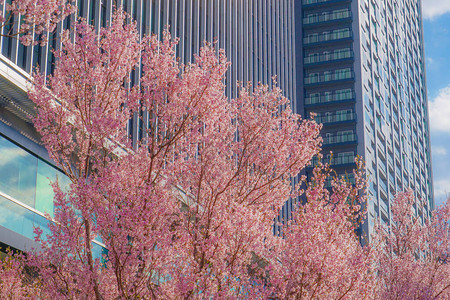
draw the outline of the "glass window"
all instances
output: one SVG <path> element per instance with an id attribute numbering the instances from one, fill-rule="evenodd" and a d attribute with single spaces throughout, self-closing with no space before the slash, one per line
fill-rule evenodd
<path id="1" fill-rule="evenodd" d="M 305 42 L 308 43 L 313 43 L 318 41 L 318 34 L 316 33 L 311 34 L 307 35 L 306 40 Z"/>
<path id="2" fill-rule="evenodd" d="M 352 89 L 344 89 L 342 90 L 345 97 L 345 99 L 352 99 L 353 95 L 352 97 Z"/>
<path id="3" fill-rule="evenodd" d="M 102 0 L 101 5 L 101 25 L 102 27 L 106 27 L 107 23 L 106 14 L 107 16 L 107 9 L 106 5 Z M 144 7 L 143 8 L 142 14 L 143 14 L 142 18 L 143 20 L 142 24 L 145 28 L 145 18 L 146 14 L 145 5 L 146 1 L 144 1 L 143 4 Z M 144 29 L 143 31 L 145 31 Z"/>
<path id="4" fill-rule="evenodd" d="M 350 109 L 343 109 L 345 110 L 340 110 L 336 112 L 336 115 L 337 121 L 345 121 L 353 119 L 353 111 Z"/>
<path id="5" fill-rule="evenodd" d="M 318 62 L 318 54 L 316 53 L 311 53 L 310 55 L 309 53 L 306 59 L 306 62 L 309 63 L 313 63 Z"/>
<path id="6" fill-rule="evenodd" d="M 313 74 L 308 74 L 310 75 L 306 78 L 309 79 L 308 82 L 309 83 L 314 83 L 318 82 L 319 77 L 318 73 L 311 73 Z"/>
<path id="7" fill-rule="evenodd" d="M 347 131 L 342 131 L 338 132 L 338 136 L 339 136 L 341 141 L 344 142 L 353 141 L 354 139 L 354 134 L 353 130 L 345 130 Z"/>
<path id="8" fill-rule="evenodd" d="M 346 90 L 337 90 L 336 93 L 336 100 L 341 101 L 339 100 L 344 100 L 348 99 L 347 97 Z"/>
<path id="9" fill-rule="evenodd" d="M 312 93 L 314 94 L 310 94 L 311 103 L 313 104 L 315 103 L 319 103 L 320 101 L 320 94 L 318 93 Z"/>
<path id="10" fill-rule="evenodd" d="M 351 56 L 350 49 L 348 48 L 344 48 L 346 49 L 340 49 L 334 50 L 334 59 L 342 59 L 347 58 Z"/>
<path id="11" fill-rule="evenodd" d="M 346 164 L 348 163 L 352 163 L 354 159 L 354 152 L 340 152 L 342 153 L 338 153 L 338 163 Z"/>
<path id="12" fill-rule="evenodd" d="M 53 200 L 54 196 L 53 189 L 50 183 L 58 180 L 61 188 L 66 191 L 70 184 L 69 178 L 51 165 L 28 152 L 1 136 L 0 137 L 0 156 L 2 159 L 0 162 L 0 191 L 16 200 L 25 204 L 42 212 L 46 212 L 53 216 Z"/>
<path id="13" fill-rule="evenodd" d="M 40 227 L 43 231 L 43 237 L 51 233 L 48 227 L 48 220 L 42 216 L 37 214 L 32 211 L 9 200 L 1 196 L 0 197 L 0 225 L 4 227 L 20 234 L 31 239 L 34 239 L 34 227 Z"/>
<path id="14" fill-rule="evenodd" d="M 49 213 L 53 218 L 54 208 L 53 201 L 54 197 L 53 186 L 52 188 L 51 183 L 58 181 L 60 188 L 65 191 L 67 190 L 70 184 L 68 177 L 47 163 L 41 160 L 38 160 L 37 174 L 36 191 L 36 209 L 42 212 Z"/>
<path id="15" fill-rule="evenodd" d="M 316 22 L 317 18 L 317 14 L 311 14 L 307 15 L 305 22 L 306 21 L 305 23 L 312 23 Z"/>
<path id="16" fill-rule="evenodd" d="M 333 11 L 334 20 L 335 19 L 341 18 L 345 18 L 349 17 L 349 13 L 348 9 L 341 9 Z"/>
<path id="17" fill-rule="evenodd" d="M 0 156 L 2 159 L 0 162 L 0 190 L 5 193 L 31 207 L 35 207 L 35 191 L 37 168 L 37 158 L 9 141 L 5 138 L 0 136 Z"/>
<path id="18" fill-rule="evenodd" d="M 350 68 L 345 68 L 347 69 L 343 69 L 337 70 L 335 71 L 335 75 L 337 80 L 342 79 L 346 79 L 351 77 L 351 72 Z"/>

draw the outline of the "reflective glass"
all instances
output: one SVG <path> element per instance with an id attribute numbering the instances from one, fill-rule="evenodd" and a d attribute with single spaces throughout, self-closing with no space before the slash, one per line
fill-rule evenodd
<path id="1" fill-rule="evenodd" d="M 105 262 L 105 258 L 108 254 L 108 250 L 99 245 L 95 243 L 92 243 L 92 247 L 93 257 L 96 258 L 100 259 L 103 264 Z"/>
<path id="2" fill-rule="evenodd" d="M 54 214 L 54 207 L 53 202 L 54 196 L 53 187 L 50 185 L 54 182 L 58 181 L 60 186 L 64 190 L 66 190 L 68 185 L 68 178 L 60 172 L 48 164 L 43 161 L 39 160 L 38 163 L 37 175 L 36 192 L 36 209 L 42 212 L 49 213 L 53 218 Z"/>
<path id="3" fill-rule="evenodd" d="M 43 231 L 43 237 L 50 233 L 48 226 L 48 220 L 42 216 L 37 214 L 32 211 L 21 206 L 1 196 L 0 197 L 0 225 L 26 237 L 32 239 L 35 237 L 34 230 L 35 227 L 40 227 Z"/>
<path id="4" fill-rule="evenodd" d="M 47 163 L 41 160 L 38 160 L 37 176 L 36 191 L 36 209 L 42 212 L 50 213 L 50 216 L 54 217 L 54 207 L 53 203 L 54 197 L 53 186 L 52 188 L 51 183 L 58 181 L 59 185 L 63 191 L 67 191 L 70 184 L 68 177 Z"/>
<path id="5" fill-rule="evenodd" d="M 53 189 L 50 183 L 56 181 L 56 170 L 49 165 L 44 162 L 39 160 L 38 163 L 37 175 L 36 192 L 36 209 L 42 212 L 49 213 L 53 218 L 53 195 L 54 197 Z"/>
<path id="6" fill-rule="evenodd" d="M 35 213 L 25 208 L 20 206 L 13 202 L 1 196 L 0 197 L 0 212 L 1 210 L 0 219 L 0 225 L 13 231 L 20 234 L 32 239 L 34 238 L 33 230 L 34 218 Z"/>
<path id="7" fill-rule="evenodd" d="M 4 138 L 0 136 L 0 157 L 2 158 L 0 161 L 0 190 L 12 197 L 32 207 L 35 207 L 35 193 L 37 169 L 37 158 Z"/>

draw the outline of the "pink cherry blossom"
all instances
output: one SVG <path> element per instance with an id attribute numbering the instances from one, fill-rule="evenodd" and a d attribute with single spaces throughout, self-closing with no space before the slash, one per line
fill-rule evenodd
<path id="1" fill-rule="evenodd" d="M 37 36 L 45 32 L 51 32 L 56 28 L 57 24 L 75 11 L 75 1 L 71 0 L 12 0 L 11 4 L 8 4 L 6 0 L 0 0 L 1 5 L 6 7 L 6 16 L 0 16 L 1 28 L 13 22 L 17 23 L 19 27 L 16 32 L 7 32 L 6 35 L 11 36 L 19 35 L 22 43 L 27 46 L 32 44 L 36 44 L 39 41 L 33 41 L 33 33 Z M 45 43 L 45 37 L 40 41 Z M 20 22 L 17 21 L 20 15 Z"/>
<path id="2" fill-rule="evenodd" d="M 306 191 L 306 203 L 300 206 L 293 214 L 292 218 L 283 229 L 283 239 L 277 258 L 279 262 L 275 267 L 272 274 L 273 278 L 272 283 L 276 284 L 276 295 L 281 299 L 368 299 L 373 298 L 375 287 L 375 274 L 372 269 L 373 253 L 369 247 L 362 248 L 355 230 L 363 212 L 359 206 L 366 200 L 361 194 L 361 189 L 365 186 L 361 171 L 355 173 L 356 183 L 355 187 L 341 179 L 333 179 L 333 188 L 331 194 L 324 186 L 325 181 L 330 172 L 326 167 L 318 166 L 314 172 L 314 176 Z"/>
<path id="3" fill-rule="evenodd" d="M 448 299 L 450 295 L 450 266 L 449 262 L 450 246 L 450 199 L 441 207 L 434 211 L 431 217 L 420 216 L 421 202 L 415 199 L 412 191 L 398 194 L 392 208 L 392 224 L 388 230 L 378 224 L 375 237 L 375 245 L 379 248 L 376 262 L 379 276 L 379 296 L 384 299 Z"/>

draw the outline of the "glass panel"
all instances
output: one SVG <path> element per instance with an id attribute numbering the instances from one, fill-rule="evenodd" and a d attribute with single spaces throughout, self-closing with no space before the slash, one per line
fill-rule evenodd
<path id="1" fill-rule="evenodd" d="M 50 165 L 40 159 L 38 162 L 37 176 L 36 193 L 36 209 L 42 212 L 50 213 L 50 216 L 54 217 L 54 208 L 53 204 L 54 194 L 51 184 L 52 183 L 58 180 L 59 184 L 63 191 L 67 191 L 70 185 L 70 181 L 67 176 L 60 172 Z"/>
<path id="2" fill-rule="evenodd" d="M 95 243 L 92 243 L 92 247 L 93 257 L 97 259 L 98 258 L 102 263 L 106 263 L 105 258 L 108 254 L 108 250 L 99 245 Z"/>
<path id="3" fill-rule="evenodd" d="M 56 170 L 44 162 L 42 161 L 38 161 L 37 179 L 36 190 L 36 209 L 42 212 L 49 213 L 52 217 L 54 216 L 53 212 L 53 195 L 54 197 L 53 189 L 50 183 L 56 181 Z"/>
<path id="4" fill-rule="evenodd" d="M 44 217 L 35 213 L 33 213 L 33 222 L 31 230 L 33 231 L 33 228 L 36 227 L 40 227 L 40 230 L 41 228 L 43 232 L 41 237 L 42 237 L 43 240 L 46 240 L 47 236 L 51 234 L 48 223 L 51 222 Z M 34 238 L 34 232 L 31 237 L 33 240 Z"/>
<path id="5" fill-rule="evenodd" d="M 61 172 L 49 164 L 43 161 L 1 136 L 0 137 L 0 156 L 2 159 L 0 162 L 0 191 L 21 202 L 42 212 L 48 212 L 53 218 L 53 201 L 54 193 L 50 183 L 59 180 L 60 185 L 63 190 L 68 190 L 70 183 L 69 179 Z"/>
<path id="6" fill-rule="evenodd" d="M 0 136 L 0 156 L 2 159 L 0 162 L 0 190 L 12 197 L 32 207 L 35 207 L 35 194 L 37 165 L 37 158 L 4 138 Z"/>
<path id="7" fill-rule="evenodd" d="M 31 239 L 34 239 L 33 226 L 40 226 L 44 231 L 44 236 L 49 233 L 48 227 L 46 219 L 25 208 L 14 203 L 5 198 L 0 196 L 0 225 L 22 235 Z"/>

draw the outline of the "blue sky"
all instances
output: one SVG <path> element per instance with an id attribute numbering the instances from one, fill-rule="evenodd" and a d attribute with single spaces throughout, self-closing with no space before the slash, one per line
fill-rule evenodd
<path id="1" fill-rule="evenodd" d="M 435 201 L 437 205 L 442 204 L 448 195 L 450 195 L 450 141 L 450 0 L 422 0 L 423 20 L 425 47 L 426 69 L 430 122 L 431 124 L 431 137 Z"/>

